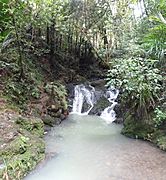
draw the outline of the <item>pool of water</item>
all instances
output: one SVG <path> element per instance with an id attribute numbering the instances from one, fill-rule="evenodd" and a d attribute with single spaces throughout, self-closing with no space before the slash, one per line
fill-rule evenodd
<path id="1" fill-rule="evenodd" d="M 51 130 L 45 137 L 47 158 L 44 162 L 25 178 L 25 180 L 166 180 L 166 153 L 156 148 L 152 145 L 146 142 L 138 140 L 130 139 L 120 134 L 122 126 L 114 124 L 106 124 L 100 117 L 92 116 L 81 116 L 73 114 L 69 116 L 69 118 L 60 125 L 53 128 Z"/>

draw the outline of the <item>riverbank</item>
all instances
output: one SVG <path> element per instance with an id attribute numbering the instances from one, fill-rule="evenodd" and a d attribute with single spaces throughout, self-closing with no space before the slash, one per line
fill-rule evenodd
<path id="1" fill-rule="evenodd" d="M 129 116 L 126 120 L 125 118 L 124 127 L 122 130 L 122 134 L 130 138 L 140 139 L 151 142 L 152 143 L 158 147 L 160 149 L 164 151 L 166 151 L 166 125 L 163 125 L 162 123 L 162 127 L 155 127 L 154 124 L 145 124 L 147 123 L 137 121 L 131 118 L 133 117 Z"/>
<path id="2" fill-rule="evenodd" d="M 29 172 L 36 167 L 37 164 L 45 158 L 45 143 L 43 139 L 46 127 L 51 127 L 59 123 L 67 117 L 68 113 L 67 108 L 66 91 L 64 86 L 58 82 L 51 82 L 42 87 L 41 86 L 40 96 L 36 99 L 28 99 L 30 100 L 25 102 L 28 103 L 22 107 L 13 101 L 11 97 L 9 98 L 1 93 L 0 100 L 0 117 L 1 121 L 0 130 L 0 179 L 5 180 L 18 180 L 23 178 Z M 22 94 L 18 97 L 22 98 Z"/>
<path id="3" fill-rule="evenodd" d="M 0 131 L 0 179 L 5 180 L 9 179 L 16 180 L 21 179 L 39 163 L 45 156 L 44 151 L 45 153 L 45 144 L 42 138 L 44 134 L 44 124 L 42 120 L 34 117 L 30 117 L 26 118 L 19 114 L 19 112 L 15 109 L 6 104 L 3 99 L 0 99 L 0 106 L 1 104 L 0 113 L 1 124 Z"/>

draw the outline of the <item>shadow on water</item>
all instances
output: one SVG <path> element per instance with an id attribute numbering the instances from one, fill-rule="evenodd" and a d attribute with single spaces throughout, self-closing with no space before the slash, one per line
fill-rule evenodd
<path id="1" fill-rule="evenodd" d="M 25 178 L 25 180 L 166 180 L 166 154 L 148 143 L 141 141 L 127 138 L 120 134 L 122 126 L 113 124 L 107 125 L 100 117 L 92 116 L 81 116 L 72 114 L 67 121 L 65 121 L 59 126 L 52 128 L 45 138 L 47 149 L 46 147 L 47 158 L 40 166 Z"/>

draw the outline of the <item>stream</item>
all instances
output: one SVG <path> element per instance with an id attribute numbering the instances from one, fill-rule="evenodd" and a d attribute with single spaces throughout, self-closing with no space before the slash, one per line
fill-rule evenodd
<path id="1" fill-rule="evenodd" d="M 120 134 L 122 126 L 114 124 L 115 123 L 108 124 L 100 117 L 96 116 L 71 114 L 66 121 L 64 121 L 58 126 L 52 128 L 45 138 L 46 144 L 46 151 L 47 157 L 45 161 L 41 163 L 38 167 L 25 178 L 25 180 L 166 180 L 166 154 L 149 143 L 138 140 L 130 139 Z"/>

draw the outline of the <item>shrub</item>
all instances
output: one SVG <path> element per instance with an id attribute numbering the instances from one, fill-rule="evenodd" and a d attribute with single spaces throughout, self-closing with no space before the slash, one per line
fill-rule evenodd
<path id="1" fill-rule="evenodd" d="M 154 112 L 155 112 L 155 116 L 153 120 L 154 120 L 155 124 L 156 127 L 160 126 L 165 120 L 166 122 L 166 109 L 165 111 L 160 109 L 160 107 L 157 107 Z"/>
<path id="2" fill-rule="evenodd" d="M 147 110 L 151 107 L 154 108 L 155 104 L 155 102 L 158 98 L 159 93 L 162 88 L 162 77 L 158 68 L 155 67 L 156 61 L 154 60 L 149 59 L 137 58 L 132 57 L 132 58 L 117 60 L 116 60 L 110 64 L 112 64 L 112 68 L 108 73 L 108 79 L 107 77 L 108 82 L 107 85 L 112 85 L 119 89 L 123 92 L 122 97 L 126 99 L 127 102 L 132 102 L 132 106 L 136 107 L 137 109 L 135 110 L 140 110 L 140 111 L 144 110 L 141 113 L 147 114 Z"/>

